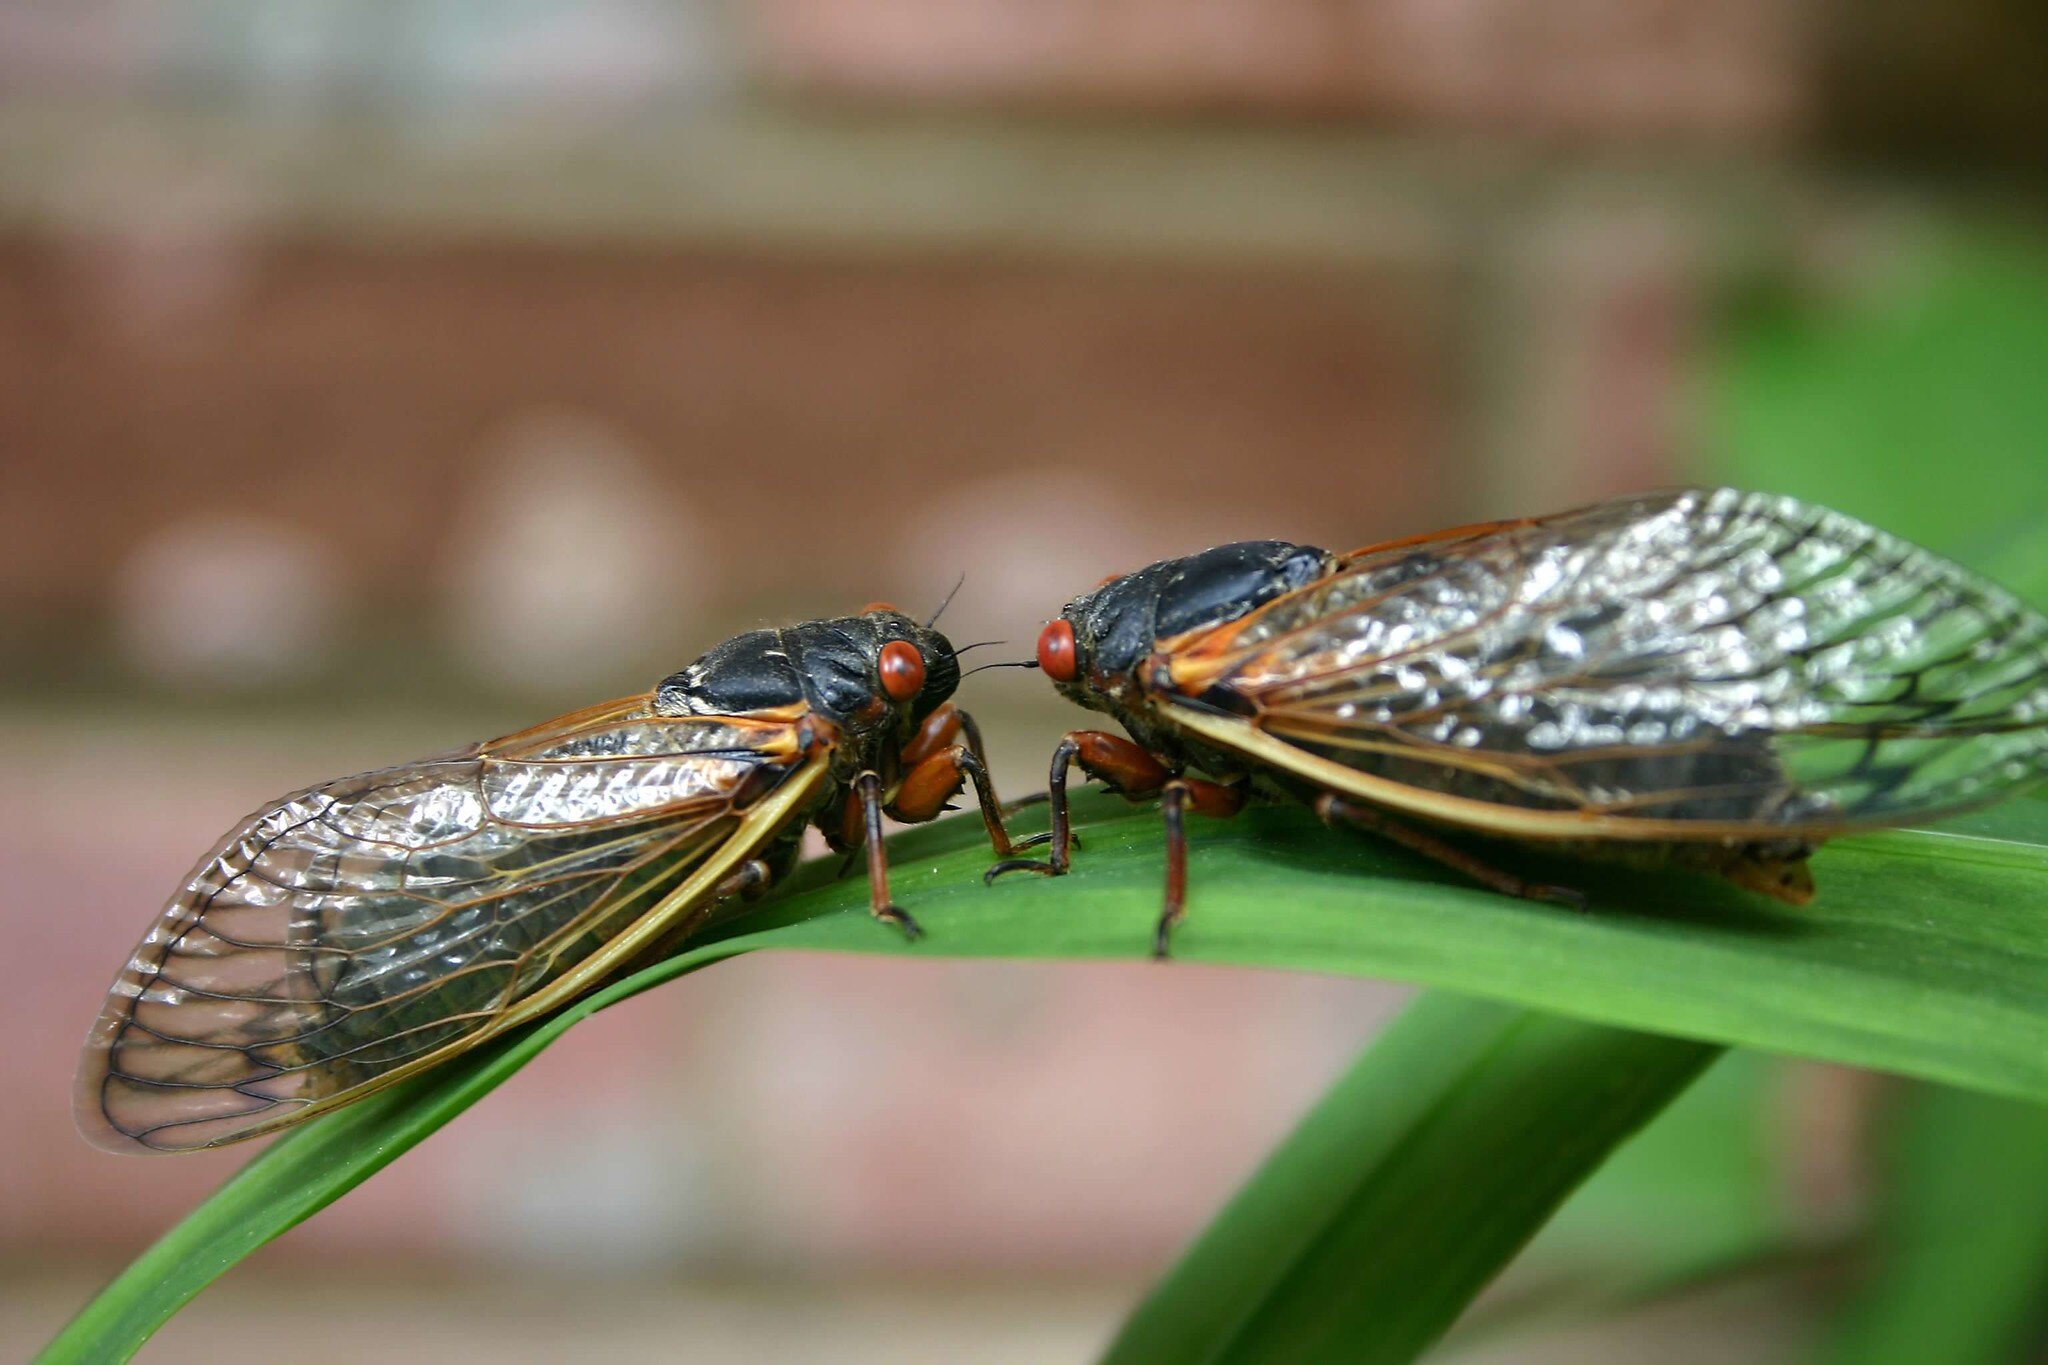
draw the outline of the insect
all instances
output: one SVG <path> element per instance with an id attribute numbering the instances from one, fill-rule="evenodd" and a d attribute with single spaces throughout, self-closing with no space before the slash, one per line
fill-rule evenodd
<path id="1" fill-rule="evenodd" d="M 865 847 L 873 915 L 915 938 L 916 922 L 890 900 L 881 820 L 928 821 L 971 779 L 994 847 L 1010 849 L 974 722 L 948 700 L 962 676 L 955 648 L 937 631 L 879 603 L 854 616 L 736 635 L 640 696 L 601 704 L 465 750 L 326 783 L 287 796 L 246 818 L 194 867 L 118 977 L 81 1057 L 75 1107 L 81 1131 L 96 1145 L 121 1152 L 185 1151 L 252 1138 L 347 1103 L 550 1011 L 686 938 L 736 898 L 754 896 L 792 866 L 807 822 L 843 853 Z"/>
<path id="2" fill-rule="evenodd" d="M 1053 752 L 1050 796 L 1049 859 L 1001 861 L 988 872 L 1066 873 L 1072 857 L 1065 782 L 1071 763 L 1133 799 L 1159 796 L 1167 837 L 1166 897 L 1153 946 L 1162 957 L 1186 902 L 1185 810 L 1228 816 L 1256 792 L 1306 801 L 1327 824 L 1370 830 L 1510 895 L 1582 905 L 1578 892 L 1519 879 L 1443 836 L 1458 833 L 1545 844 L 1579 857 L 1694 868 L 1797 905 L 1814 894 L 1806 857 L 1828 836 L 1949 814 L 2003 797 L 2048 773 L 2048 620 L 1996 586 L 1929 552 L 1836 512 L 1779 497 L 1718 488 L 1616 498 L 1558 515 L 1469 526 L 1339 554 L 1279 541 L 1242 542 L 1151 565 L 1075 598 L 1038 638 L 1037 663 L 1069 699 L 1116 718 L 1130 736 L 1075 730 Z"/>

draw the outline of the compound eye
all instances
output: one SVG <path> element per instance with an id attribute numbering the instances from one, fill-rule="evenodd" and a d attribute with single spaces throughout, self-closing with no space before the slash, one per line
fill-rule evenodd
<path id="1" fill-rule="evenodd" d="M 874 601 L 866 604 L 861 608 L 858 614 L 863 616 L 879 612 L 890 613 L 899 613 L 899 609 L 892 603 L 881 601 Z"/>
<path id="2" fill-rule="evenodd" d="M 926 680 L 926 667 L 922 655 L 913 644 L 898 640 L 885 645 L 879 653 L 878 666 L 882 688 L 891 700 L 900 703 L 907 702 L 919 694 Z"/>
<path id="3" fill-rule="evenodd" d="M 1048 624 L 1042 632 L 1037 643 L 1037 662 L 1042 671 L 1055 682 L 1071 682 L 1078 676 L 1076 636 L 1069 620 L 1061 619 Z"/>

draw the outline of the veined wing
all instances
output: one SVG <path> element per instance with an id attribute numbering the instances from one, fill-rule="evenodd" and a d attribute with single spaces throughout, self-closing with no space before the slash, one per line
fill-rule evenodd
<path id="1" fill-rule="evenodd" d="M 1764 838 L 1897 823 L 1978 805 L 2048 775 L 2048 618 L 1940 557 L 1842 515 L 1782 497 L 1725 490 L 1684 490 L 1612 501 L 1554 517 L 1476 527 L 1352 553 L 1335 573 L 1236 622 L 1167 644 L 1173 688 L 1163 696 L 1177 723 L 1210 740 L 1385 805 L 1521 837 Z"/>
<path id="2" fill-rule="evenodd" d="M 170 1151 L 212 1146 L 269 1131 L 386 1084 L 579 995 L 708 902 L 709 891 L 778 830 L 824 778 L 824 764 L 808 759 L 796 726 L 776 719 L 653 716 L 639 697 L 593 709 L 472 749 L 326 783 L 291 795 L 249 817 L 194 868 L 117 980 L 81 1058 L 75 1111 L 85 1136 L 112 1151 Z"/>

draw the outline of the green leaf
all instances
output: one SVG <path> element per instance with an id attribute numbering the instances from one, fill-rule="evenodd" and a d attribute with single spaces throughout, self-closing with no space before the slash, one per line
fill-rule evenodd
<path id="1" fill-rule="evenodd" d="M 1785 1063 L 1750 1051 L 1728 1055 L 1603 1167 L 1553 1218 L 1518 1263 L 1519 1277 L 1533 1281 L 1530 1297 L 1570 1301 L 1652 1296 L 1663 1286 L 1725 1275 L 1737 1267 L 1802 1251 L 1814 1238 L 1783 1194 L 1787 1177 L 1779 1167 L 1774 1093 L 1784 1082 Z"/>
<path id="2" fill-rule="evenodd" d="M 1228 822 L 1195 821 L 1190 916 L 1174 942 L 1178 959 L 1398 978 L 1604 1024 L 1858 1064 L 2013 1096 L 2048 1100 L 2048 803 L 2025 799 L 1931 832 L 1899 832 L 1839 842 L 1816 857 L 1821 898 L 1805 911 L 1773 906 L 1700 877 L 1548 865 L 1545 875 L 1582 884 L 1594 895 L 1588 913 L 1504 899 L 1365 837 L 1329 832 L 1299 808 L 1258 808 Z M 1085 844 L 1072 875 L 1058 880 L 1018 876 L 984 888 L 987 845 L 972 815 L 905 832 L 890 841 L 895 893 L 929 931 L 914 945 L 867 917 L 865 883 L 811 863 L 752 911 L 718 926 L 697 946 L 520 1035 L 286 1136 L 158 1244 L 53 1342 L 51 1360 L 119 1359 L 219 1272 L 375 1172 L 514 1071 L 574 1021 L 606 1003 L 738 952 L 772 948 L 920 957 L 1143 958 L 1160 898 L 1161 846 L 1157 813 L 1090 792 L 1075 801 Z M 1520 865 L 1534 860 L 1516 849 L 1498 855 Z"/>
<path id="3" fill-rule="evenodd" d="M 1879 1210 L 1877 1271 L 1851 1305 L 1824 1359 L 1835 1365 L 1912 1365 L 1933 1360 L 1948 1365 L 1989 1365 L 2023 1358 L 2027 1331 L 2040 1325 L 2043 1286 L 2048 1283 L 2048 1108 L 1940 1087 L 1910 1091 L 1899 1123 L 1891 1127 L 1883 1207 Z"/>
<path id="4" fill-rule="evenodd" d="M 1415 1003 L 1370 1049 L 1244 1187 L 1132 1316 L 1106 1357 L 1107 1365 L 1147 1365 L 1151 1362 L 1409 1361 L 1440 1336 L 1484 1285 L 1609 1154 L 1681 1091 L 1720 1053 L 1712 1046 L 1591 1025 L 1434 994 Z"/>
<path id="5" fill-rule="evenodd" d="M 261 1152 L 119 1275 L 37 1356 L 38 1361 L 89 1364 L 127 1359 L 185 1303 L 236 1263 L 373 1175 L 509 1078 L 575 1023 L 613 1002 L 731 954 L 714 945 L 664 962 L 582 1000 L 564 1012 L 293 1131 Z"/>
<path id="6" fill-rule="evenodd" d="M 2048 360 L 2048 255 L 2036 240 L 1951 225 L 1933 232 L 1874 243 L 1895 253 L 1880 270 L 1846 273 L 1856 284 L 1832 296 L 1814 297 L 1810 280 L 1730 320 L 1731 344 L 1712 382 L 1713 414 L 1704 461 L 1716 477 L 1828 504 L 1996 573 L 2006 566 L 1981 563 L 1986 528 L 2036 526 L 2048 501 L 2048 462 L 2040 458 L 2048 426 L 2048 386 L 2039 381 Z"/>
<path id="7" fill-rule="evenodd" d="M 1806 1068 L 1750 1051 L 1727 1054 L 1613 1156 L 1564 1204 L 1474 1307 L 1459 1319 L 1443 1346 L 1448 1358 L 1461 1358 L 1484 1342 L 1626 1314 L 1713 1288 L 1795 1271 L 1812 1272 L 1842 1262 L 1862 1238 L 1862 1226 L 1823 1214 L 1788 1196 L 1795 1186 L 1784 1141 L 1783 1092 Z"/>
<path id="8" fill-rule="evenodd" d="M 1586 888 L 1593 897 L 1589 912 L 1506 899 L 1371 839 L 1329 832 L 1298 808 L 1260 807 L 1227 822 L 1195 822 L 1190 917 L 1174 939 L 1177 960 L 1392 977 L 1600 1022 L 1872 1067 L 2024 1098 L 2048 1099 L 2048 802 L 2024 798 L 1931 831 L 1896 831 L 1836 842 L 1814 859 L 1821 896 L 1803 910 L 1766 902 L 1701 876 L 1594 868 L 1500 847 L 1498 858 Z M 987 890 L 971 875 L 987 858 L 974 826 L 956 821 L 903 838 L 896 857 L 898 896 L 933 930 L 928 940 L 906 947 L 852 912 L 865 897 L 859 887 L 805 888 L 777 905 L 781 917 L 843 907 L 754 944 L 877 953 L 1056 958 L 1134 957 L 1143 954 L 1160 896 L 1161 856 L 1157 814 L 1090 793 L 1075 804 L 1086 845 L 1067 879 L 1012 877 Z"/>

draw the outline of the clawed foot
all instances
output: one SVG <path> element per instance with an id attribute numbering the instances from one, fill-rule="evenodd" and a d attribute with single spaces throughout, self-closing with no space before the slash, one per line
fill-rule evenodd
<path id="1" fill-rule="evenodd" d="M 992 865 L 984 874 L 984 885 L 992 885 L 998 877 L 1011 872 L 1028 872 L 1048 876 L 1062 875 L 1062 870 L 1048 861 L 1029 859 L 1007 859 Z"/>
<path id="2" fill-rule="evenodd" d="M 917 923 L 907 912 L 892 904 L 886 904 L 872 908 L 872 914 L 875 919 L 894 926 L 901 930 L 907 940 L 913 942 L 922 937 L 923 931 Z"/>
<path id="3" fill-rule="evenodd" d="M 1588 907 L 1588 899 L 1585 893 L 1574 888 L 1559 885 L 1524 883 L 1518 894 L 1524 899 L 1563 906 L 1576 911 L 1585 911 Z"/>
<path id="4" fill-rule="evenodd" d="M 1042 846 L 1052 842 L 1053 835 L 1048 830 L 1012 842 L 1013 850 L 1022 850 Z M 1082 847 L 1082 842 L 1078 833 L 1070 831 L 1068 837 L 1069 847 L 1077 849 Z"/>
<path id="5" fill-rule="evenodd" d="M 1013 872 L 1028 872 L 1045 876 L 1062 876 L 1069 868 L 1063 856 L 1055 859 L 1044 861 L 1026 858 L 1009 858 L 996 863 L 984 872 L 984 885 L 991 885 L 1002 875 Z M 1021 850 L 1053 844 L 1054 838 L 1052 832 L 1042 832 L 1014 842 L 1013 850 Z M 1067 837 L 1068 848 L 1080 848 L 1080 838 L 1070 830 Z"/>
<path id="6" fill-rule="evenodd" d="M 1151 954 L 1152 959 L 1156 961 L 1167 961 L 1170 957 L 1170 939 L 1175 920 L 1171 918 L 1161 918 L 1155 929 Z"/>

